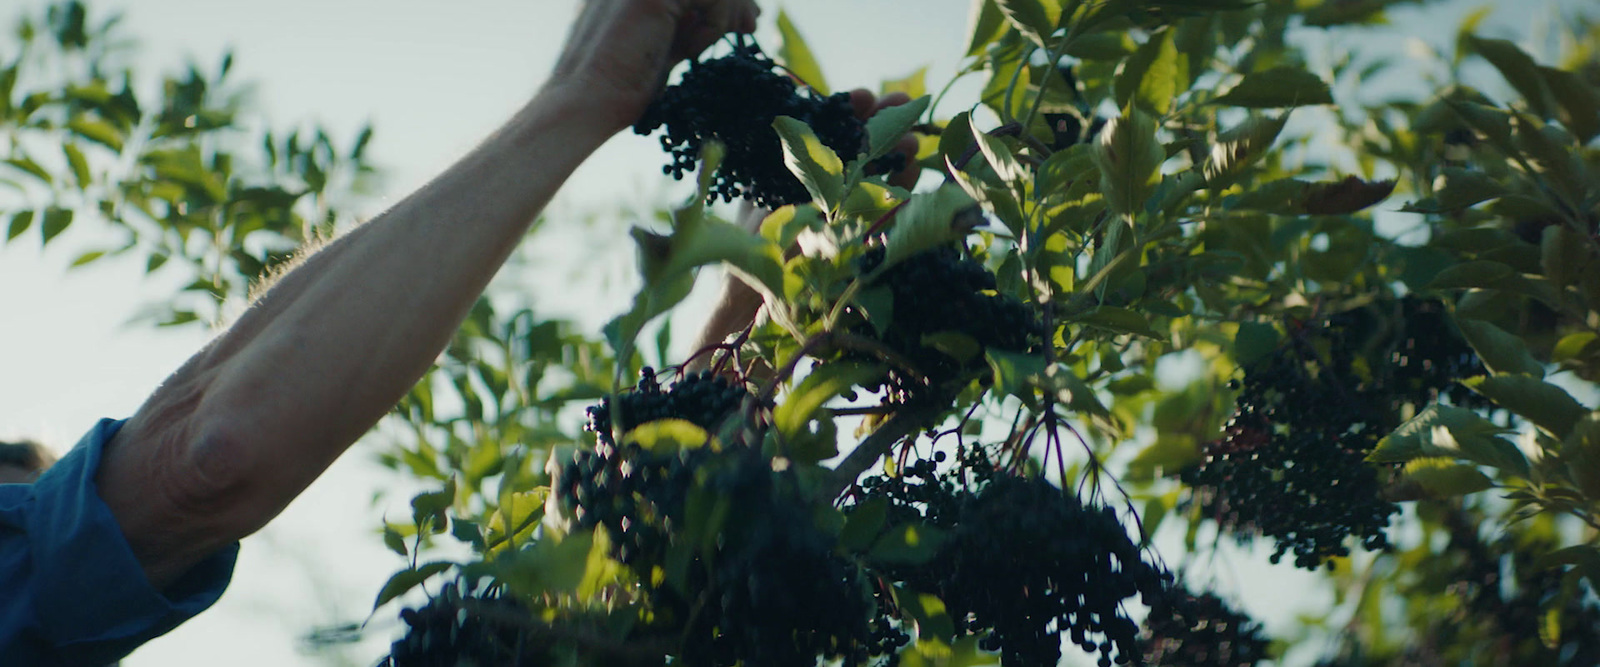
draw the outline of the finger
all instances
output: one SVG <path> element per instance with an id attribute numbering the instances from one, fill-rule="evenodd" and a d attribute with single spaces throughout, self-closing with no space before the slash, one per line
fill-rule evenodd
<path id="1" fill-rule="evenodd" d="M 900 138 L 892 151 L 905 156 L 904 165 L 901 169 L 888 177 L 887 181 L 892 185 L 907 189 L 912 189 L 920 177 L 921 169 L 915 162 L 919 147 L 919 142 L 915 137 L 908 135 Z"/>
<path id="2" fill-rule="evenodd" d="M 876 102 L 875 97 L 871 91 L 860 88 L 849 91 L 850 101 L 854 115 L 858 120 L 865 122 L 874 112 L 876 108 Z"/>
<path id="3" fill-rule="evenodd" d="M 740 3 L 738 14 L 738 18 L 733 28 L 735 32 L 746 34 L 753 33 L 757 26 L 757 21 L 761 13 L 760 7 L 752 0 L 748 0 Z"/>
<path id="4" fill-rule="evenodd" d="M 890 92 L 878 101 L 874 113 L 884 109 L 909 103 L 912 99 L 905 92 Z"/>

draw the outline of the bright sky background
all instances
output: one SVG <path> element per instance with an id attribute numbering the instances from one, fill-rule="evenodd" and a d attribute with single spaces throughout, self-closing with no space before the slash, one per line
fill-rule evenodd
<path id="1" fill-rule="evenodd" d="M 213 70 L 224 48 L 234 48 L 236 80 L 256 81 L 256 103 L 275 125 L 313 119 L 346 134 L 370 118 L 377 128 L 371 158 L 389 171 L 373 214 L 422 183 L 496 127 L 538 87 L 556 54 L 576 3 L 551 0 L 283 0 L 249 3 L 190 0 L 109 0 L 90 4 L 92 11 L 125 8 L 127 32 L 141 40 L 141 70 L 173 69 L 189 56 Z M 142 262 L 109 261 L 69 272 L 65 265 L 95 239 L 71 231 L 42 255 L 33 240 L 0 249 L 0 437 L 34 437 L 64 451 L 101 416 L 127 417 L 159 382 L 205 342 L 205 333 L 190 329 L 155 331 L 125 324 L 139 306 L 175 288 L 175 277 L 142 278 Z M 228 665 L 372 664 L 383 652 L 395 610 L 389 608 L 374 621 L 378 638 L 349 650 L 347 664 L 298 652 L 298 638 L 309 626 L 362 619 L 382 581 L 400 564 L 374 536 L 383 510 L 370 503 L 376 489 L 397 487 L 396 479 L 369 462 L 376 447 L 358 445 L 264 532 L 245 541 L 233 585 L 216 607 L 124 661 L 128 667 Z M 833 87 L 870 86 L 929 65 L 929 86 L 936 89 L 953 75 L 966 40 L 968 0 L 805 0 L 787 8 L 815 50 Z M 552 237 L 580 232 L 586 214 L 623 207 L 644 208 L 677 192 L 658 173 L 663 157 L 654 139 L 630 135 L 616 137 L 574 176 L 551 211 Z M 627 298 L 613 254 L 585 273 L 592 248 L 558 245 L 531 249 L 549 264 L 527 288 L 535 308 L 596 325 L 621 311 Z M 1308 596 L 1310 580 L 1283 565 L 1260 577 L 1265 566 L 1240 558 L 1218 582 L 1241 595 L 1275 627 L 1287 629 L 1293 608 L 1319 600 Z M 1471 4 L 1456 2 L 1427 13 L 1429 35 L 1437 45 Z M 765 2 L 761 41 L 775 46 L 775 4 Z M 1503 10 L 1546 3 L 1505 0 L 1497 15 L 1518 25 L 1529 13 Z M 614 220 L 610 240 L 590 236 L 586 243 L 628 243 Z M 9 28 L 16 5 L 9 3 L 0 20 Z M 971 101 L 958 99 L 943 109 L 947 116 Z"/>

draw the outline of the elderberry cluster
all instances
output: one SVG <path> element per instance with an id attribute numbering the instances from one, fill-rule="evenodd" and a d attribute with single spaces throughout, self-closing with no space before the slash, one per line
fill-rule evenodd
<path id="1" fill-rule="evenodd" d="M 381 667 L 455 667 L 462 665 L 546 664 L 550 658 L 543 643 L 529 640 L 512 619 L 529 619 L 529 611 L 512 597 L 502 597 L 496 589 L 477 594 L 470 582 L 463 591 L 453 583 L 447 585 L 423 607 L 402 609 L 399 616 L 407 628 L 405 635 L 394 643 Z"/>
<path id="2" fill-rule="evenodd" d="M 950 246 L 942 246 L 913 255 L 884 270 L 868 287 L 887 286 L 892 298 L 892 319 L 880 339 L 914 368 L 890 367 L 883 382 L 862 387 L 874 391 L 887 386 L 885 404 L 906 405 L 920 400 L 935 403 L 948 399 L 956 389 L 946 385 L 985 365 L 982 349 L 1025 351 L 1043 343 L 1046 333 L 1034 309 L 1013 296 L 995 293 L 996 278 L 985 266 Z M 929 334 L 952 333 L 965 335 L 980 347 L 970 359 L 960 359 L 927 343 Z M 870 248 L 859 260 L 860 274 L 870 273 L 883 262 L 887 250 L 881 245 Z M 859 335 L 877 337 L 876 329 L 865 320 L 852 328 Z"/>
<path id="3" fill-rule="evenodd" d="M 1182 590 L 1175 591 L 1156 601 L 1145 621 L 1145 631 L 1141 638 L 1144 645 L 1144 663 L 1153 667 L 1252 667 L 1267 657 L 1268 641 L 1261 633 L 1260 623 L 1233 609 L 1224 601 L 1211 593 L 1195 594 Z"/>
<path id="4" fill-rule="evenodd" d="M 643 367 L 639 384 L 632 390 L 617 395 L 619 406 L 613 406 L 609 395 L 599 404 L 588 408 L 586 429 L 595 433 L 602 444 L 615 446 L 612 434 L 613 418 L 623 434 L 640 425 L 663 419 L 682 419 L 714 432 L 728 416 L 734 413 L 749 395 L 746 389 L 708 371 L 687 375 L 664 391 L 656 378 L 653 368 Z"/>
<path id="5" fill-rule="evenodd" d="M 979 636 L 981 649 L 999 652 L 1007 667 L 1058 664 L 1063 635 L 1087 652 L 1099 652 L 1099 665 L 1138 662 L 1137 625 L 1123 612 L 1123 602 L 1137 595 L 1147 603 L 1159 598 L 1173 577 L 1144 561 L 1112 508 L 1087 506 L 1045 480 L 998 473 L 978 456 L 963 455 L 959 471 L 942 476 L 935 472 L 937 457 L 910 465 L 898 479 L 865 480 L 861 500 L 888 499 L 890 521 L 916 521 L 945 530 L 948 537 L 931 560 L 919 566 L 887 565 L 880 569 L 912 590 L 932 593 L 942 600 L 959 636 Z"/>
<path id="6" fill-rule="evenodd" d="M 1365 459 L 1381 438 L 1398 426 L 1407 407 L 1418 409 L 1443 395 L 1458 404 L 1474 407 L 1488 405 L 1455 382 L 1484 368 L 1448 321 L 1440 304 L 1409 298 L 1338 314 L 1316 327 L 1296 326 L 1287 340 L 1268 356 L 1244 367 L 1244 377 L 1230 386 L 1241 391 L 1222 438 L 1204 445 L 1202 462 L 1180 473 L 1205 515 L 1234 531 L 1242 542 L 1259 533 L 1276 539 L 1273 563 L 1292 551 L 1297 567 L 1312 569 L 1349 552 L 1345 539 L 1356 536 L 1367 550 L 1387 548 L 1386 527 L 1398 507 L 1381 496 L 1385 480 Z"/>
<path id="7" fill-rule="evenodd" d="M 858 667 L 905 644 L 878 618 L 859 567 L 836 554 L 836 539 L 816 525 L 792 474 L 775 472 L 770 461 L 757 450 L 738 443 L 723 447 L 713 443 L 667 451 L 647 450 L 629 442 L 618 446 L 607 438 L 612 411 L 607 403 L 590 410 L 591 426 L 603 439 L 594 450 L 578 452 L 555 479 L 557 499 L 582 529 L 603 528 L 609 538 L 611 556 L 632 570 L 655 621 L 670 635 L 684 638 L 676 659 L 692 667 L 730 667 L 736 664 L 811 667 L 820 656 Z M 720 422 L 746 399 L 743 393 L 708 375 L 694 376 L 663 393 L 648 370 L 638 389 L 619 395 L 621 425 L 648 419 L 677 418 L 708 426 Z"/>
<path id="8" fill-rule="evenodd" d="M 634 132 L 645 136 L 664 126 L 660 142 L 672 161 L 662 171 L 678 179 L 693 171 L 705 141 L 716 140 L 727 150 L 710 190 L 710 197 L 730 201 L 739 196 L 767 209 L 811 200 L 807 190 L 786 167 L 779 138 L 771 126 L 777 116 L 789 116 L 809 125 L 820 141 L 848 161 L 861 152 L 866 138 L 863 124 L 856 118 L 847 92 L 822 97 L 808 89 L 802 94 L 790 78 L 777 71 L 775 63 L 754 44 L 741 42 L 728 56 L 693 62 L 677 85 L 669 86 L 634 125 Z"/>

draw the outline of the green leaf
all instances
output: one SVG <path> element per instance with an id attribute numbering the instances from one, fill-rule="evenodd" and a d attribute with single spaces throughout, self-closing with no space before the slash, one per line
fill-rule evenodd
<path id="1" fill-rule="evenodd" d="M 1456 463 L 1448 458 L 1423 458 L 1410 461 L 1405 468 L 1405 481 L 1416 483 L 1431 497 L 1437 498 L 1461 496 L 1489 489 L 1494 487 L 1493 481 L 1474 466 Z"/>
<path id="2" fill-rule="evenodd" d="M 74 219 L 74 210 L 52 207 L 45 210 L 40 226 L 43 243 L 47 244 L 68 228 Z"/>
<path id="3" fill-rule="evenodd" d="M 1567 475 L 1582 494 L 1592 500 L 1600 500 L 1600 413 L 1590 413 L 1576 423 L 1562 443 L 1561 458 L 1565 465 Z"/>
<path id="4" fill-rule="evenodd" d="M 913 566 L 924 565 L 933 559 L 948 538 L 944 532 L 931 526 L 909 523 L 892 528 L 878 539 L 866 558 L 873 563 L 891 565 L 908 565 Z"/>
<path id="5" fill-rule="evenodd" d="M 773 126 L 782 143 L 786 166 L 798 178 L 821 208 L 827 211 L 833 211 L 842 200 L 844 186 L 842 180 L 843 164 L 835 153 L 818 139 L 809 126 L 803 122 L 787 116 L 780 116 L 774 119 Z"/>
<path id="6" fill-rule="evenodd" d="M 1250 108 L 1287 108 L 1334 103 L 1329 85 L 1314 74 L 1301 69 L 1285 66 L 1248 74 L 1236 85 L 1226 93 L 1212 100 L 1212 104 Z"/>
<path id="7" fill-rule="evenodd" d="M 635 444 L 644 450 L 662 454 L 667 454 L 681 450 L 699 448 L 711 442 L 712 437 L 705 429 L 684 419 L 671 418 L 654 420 L 640 425 L 623 434 L 623 443 L 628 444 Z"/>
<path id="8" fill-rule="evenodd" d="M 1040 0 L 994 0 L 1006 19 L 1020 32 L 1041 47 L 1046 46 L 1048 39 L 1055 29 L 1060 12 L 1059 6 L 1056 7 L 1056 16 L 1052 17 L 1048 11 L 1045 3 Z"/>
<path id="9" fill-rule="evenodd" d="M 444 532 L 448 527 L 448 516 L 445 511 L 455 503 L 456 485 L 453 477 L 446 482 L 444 489 L 434 492 L 426 492 L 415 495 L 411 501 L 414 524 L 420 527 L 427 527 L 434 533 Z"/>
<path id="10" fill-rule="evenodd" d="M 396 573 L 382 586 L 373 606 L 374 611 L 388 602 L 418 586 L 426 580 L 451 568 L 455 564 L 448 562 L 431 562 L 415 568 L 408 568 Z"/>
<path id="11" fill-rule="evenodd" d="M 1116 101 L 1119 107 L 1126 108 L 1132 103 L 1157 116 L 1164 116 L 1171 110 L 1172 102 L 1186 87 L 1187 73 L 1180 70 L 1187 68 L 1187 61 L 1181 59 L 1174 40 L 1177 30 L 1169 28 L 1154 34 L 1119 66 L 1114 83 Z"/>
<path id="12" fill-rule="evenodd" d="M 908 590 L 899 590 L 896 599 L 900 602 L 902 609 L 917 623 L 917 633 L 920 640 L 938 639 L 945 640 L 955 637 L 955 625 L 948 613 L 945 603 L 935 595 Z"/>
<path id="13" fill-rule="evenodd" d="M 1551 353 L 1551 362 L 1556 363 L 1579 359 L 1596 341 L 1600 341 L 1600 336 L 1592 332 L 1576 332 L 1565 336 L 1558 341 Z"/>
<path id="14" fill-rule="evenodd" d="M 1527 375 L 1495 375 L 1474 377 L 1464 380 L 1463 384 L 1480 394 L 1494 401 L 1497 405 L 1525 418 L 1558 439 L 1564 439 L 1578 421 L 1590 412 L 1564 389 Z"/>
<path id="15" fill-rule="evenodd" d="M 1552 117 L 1552 96 L 1535 61 L 1512 42 L 1500 39 L 1488 39 L 1470 35 L 1465 38 L 1464 43 L 1471 51 L 1485 58 L 1502 74 L 1508 83 L 1520 93 L 1533 111 L 1541 117 Z"/>
<path id="16" fill-rule="evenodd" d="M 471 546 L 478 551 L 482 551 L 486 545 L 481 526 L 477 522 L 459 518 L 454 518 L 451 522 L 451 535 L 456 539 Z"/>
<path id="17" fill-rule="evenodd" d="M 777 26 L 780 32 L 781 42 L 777 53 L 779 61 L 796 77 L 819 94 L 825 96 L 830 93 L 827 83 L 813 54 L 803 37 L 785 11 L 780 9 L 777 19 Z"/>
<path id="18" fill-rule="evenodd" d="M 1237 126 L 1220 135 L 1203 167 L 1203 172 L 1209 187 L 1220 190 L 1246 169 L 1261 159 L 1275 141 L 1287 122 L 1287 114 L 1276 117 L 1253 116 Z"/>
<path id="19" fill-rule="evenodd" d="M 88 251 L 81 254 L 70 263 L 69 267 L 77 267 L 94 262 L 107 254 L 106 251 Z"/>
<path id="20" fill-rule="evenodd" d="M 1433 289 L 1469 289 L 1476 288 L 1493 289 L 1503 286 L 1504 282 L 1516 275 L 1516 271 L 1506 264 L 1485 260 L 1474 260 L 1450 266 L 1439 272 L 1429 286 Z"/>
<path id="21" fill-rule="evenodd" d="M 53 183 L 53 178 L 49 172 L 28 157 L 17 157 L 4 159 L 3 163 L 10 165 L 35 177 L 47 184 Z"/>
<path id="22" fill-rule="evenodd" d="M 84 155 L 74 142 L 63 143 L 63 151 L 67 159 L 68 164 L 80 188 L 85 188 L 89 186 L 91 181 L 91 176 L 88 163 Z"/>
<path id="23" fill-rule="evenodd" d="M 107 122 L 81 115 L 68 122 L 67 127 L 71 132 L 90 141 L 101 144 L 114 151 L 122 151 L 124 141 L 121 132 Z"/>
<path id="24" fill-rule="evenodd" d="M 993 0 L 975 0 L 969 18 L 970 34 L 966 57 L 978 56 L 983 53 L 989 45 L 1003 36 L 1008 28 L 1005 17 Z"/>
<path id="25" fill-rule="evenodd" d="M 894 222 L 887 235 L 884 260 L 873 270 L 873 276 L 878 275 L 907 258 L 929 249 L 967 236 L 975 226 L 983 222 L 981 212 L 972 198 L 962 188 L 946 185 L 930 192 L 913 193 L 895 216 Z"/>
<path id="26" fill-rule="evenodd" d="M 1525 477 L 1529 472 L 1528 462 L 1515 445 L 1500 436 L 1508 431 L 1467 409 L 1434 403 L 1383 439 L 1367 457 L 1369 461 L 1380 463 L 1407 462 L 1418 458 L 1439 457 L 1458 458 L 1504 470 Z"/>
<path id="27" fill-rule="evenodd" d="M 884 528 L 888 509 L 888 499 L 883 497 L 875 497 L 862 502 L 854 507 L 846 516 L 845 523 L 839 535 L 839 547 L 848 552 L 857 552 L 865 550 L 875 542 Z"/>
<path id="28" fill-rule="evenodd" d="M 1440 212 L 1461 210 L 1485 201 L 1499 198 L 1509 193 L 1508 189 L 1492 178 L 1479 171 L 1455 167 L 1445 166 L 1434 180 L 1434 198 L 1439 204 Z"/>
<path id="29" fill-rule="evenodd" d="M 923 97 L 927 94 L 926 83 L 927 65 L 919 68 L 912 73 L 902 78 L 884 81 L 880 86 L 880 97 L 895 93 L 903 93 L 912 100 Z"/>
<path id="30" fill-rule="evenodd" d="M 1575 135 L 1579 143 L 1587 145 L 1595 136 L 1600 135 L 1600 103 L 1600 91 L 1578 74 L 1553 68 L 1539 67 L 1540 72 L 1557 105 L 1557 117 L 1565 127 Z"/>
<path id="31" fill-rule="evenodd" d="M 994 390 L 1003 395 L 1012 395 L 1020 397 L 1031 397 L 1033 380 L 1045 371 L 1048 362 L 1041 355 L 990 348 L 984 352 L 995 377 Z"/>
<path id="32" fill-rule="evenodd" d="M 1496 375 L 1511 374 L 1521 374 L 1539 378 L 1544 378 L 1544 366 L 1533 358 L 1522 339 L 1503 330 L 1488 322 L 1473 319 L 1461 318 L 1456 321 L 1463 334 L 1487 367 Z"/>
<path id="33" fill-rule="evenodd" d="M 1152 329 L 1145 315 L 1132 309 L 1108 306 L 1098 306 L 1074 318 L 1078 322 L 1118 334 L 1129 334 L 1160 339 L 1160 334 Z"/>
<path id="34" fill-rule="evenodd" d="M 18 211 L 13 215 L 8 226 L 7 233 L 7 242 L 15 239 L 27 231 L 33 221 L 34 215 L 34 211 L 30 210 Z"/>
<path id="35" fill-rule="evenodd" d="M 1092 155 L 1101 173 L 1101 191 L 1112 210 L 1123 215 L 1133 215 L 1143 210 L 1145 202 L 1160 180 L 1160 167 L 1167 155 L 1156 137 L 1155 120 L 1138 108 L 1130 108 L 1120 117 L 1111 119 L 1101 131 L 1099 140 Z"/>
<path id="36" fill-rule="evenodd" d="M 865 160 L 873 160 L 888 153 L 896 144 L 915 124 L 928 107 L 932 98 L 928 96 L 921 96 L 906 104 L 882 109 L 866 122 L 870 148 Z"/>
<path id="37" fill-rule="evenodd" d="M 1280 335 L 1277 329 L 1271 324 L 1256 322 L 1241 322 L 1235 336 L 1234 347 L 1234 359 L 1240 366 L 1247 366 L 1270 355 L 1278 346 Z"/>
<path id="38" fill-rule="evenodd" d="M 807 424 L 812 420 L 825 402 L 856 386 L 880 377 L 884 370 L 881 365 L 844 362 L 836 362 L 818 366 L 790 392 L 785 400 L 774 409 L 773 422 L 782 438 L 789 439 L 800 437 Z M 829 455 L 815 460 L 825 460 Z"/>
<path id="39" fill-rule="evenodd" d="M 403 558 L 409 557 L 409 553 L 403 535 L 392 526 L 386 523 L 383 532 L 383 541 L 386 547 L 390 550 Z"/>

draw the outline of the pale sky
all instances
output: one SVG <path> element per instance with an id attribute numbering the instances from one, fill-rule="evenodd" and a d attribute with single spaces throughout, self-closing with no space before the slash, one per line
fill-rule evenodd
<path id="1" fill-rule="evenodd" d="M 235 77 L 257 82 L 256 100 L 274 124 L 315 119 L 344 134 L 371 118 L 377 131 L 370 155 L 389 175 L 373 213 L 420 184 L 482 138 L 535 91 L 555 57 L 574 3 L 549 0 L 285 0 L 250 3 L 203 0 L 120 0 L 91 6 L 125 8 L 127 33 L 141 39 L 143 69 L 173 69 L 189 55 L 211 70 L 227 45 L 236 51 Z M 96 239 L 75 229 L 41 255 L 32 240 L 0 249 L 0 406 L 0 438 L 34 436 L 63 451 L 100 417 L 127 417 L 162 379 L 205 342 L 205 332 L 124 326 L 138 306 L 173 289 L 175 277 L 142 278 L 141 263 L 112 261 L 68 272 L 65 265 Z M 370 463 L 375 447 L 359 445 L 261 534 L 245 541 L 232 588 L 212 610 L 133 654 L 127 667 L 330 664 L 297 652 L 297 636 L 313 624 L 362 619 L 380 585 L 400 564 L 372 534 L 383 512 L 369 501 L 380 487 L 408 497 L 398 480 Z M 834 87 L 869 86 L 929 65 L 928 85 L 935 90 L 952 76 L 966 40 L 967 0 L 807 0 L 788 7 Z M 621 134 L 572 178 L 552 212 L 551 229 L 579 234 L 581 214 L 624 206 L 645 207 L 678 192 L 658 173 L 663 157 L 654 139 Z M 615 261 L 582 274 L 586 251 L 582 245 L 533 248 L 532 257 L 549 263 L 526 288 L 537 310 L 570 316 L 594 326 L 619 312 L 628 297 Z M 1287 631 L 1291 611 L 1322 599 L 1307 592 L 1312 580 L 1281 566 L 1264 578 L 1255 562 L 1241 556 L 1217 581 L 1276 618 L 1265 619 Z M 382 655 L 395 610 L 388 607 L 375 621 L 377 638 L 349 651 L 352 665 L 370 665 Z M 762 42 L 775 46 L 776 3 L 763 3 Z M 1429 25 L 1453 27 L 1467 2 L 1430 15 Z M 971 103 L 970 97 L 946 103 L 944 116 Z M 628 243 L 614 223 L 616 245 Z M 14 14 L 8 7 L 0 17 L 8 26 Z"/>

